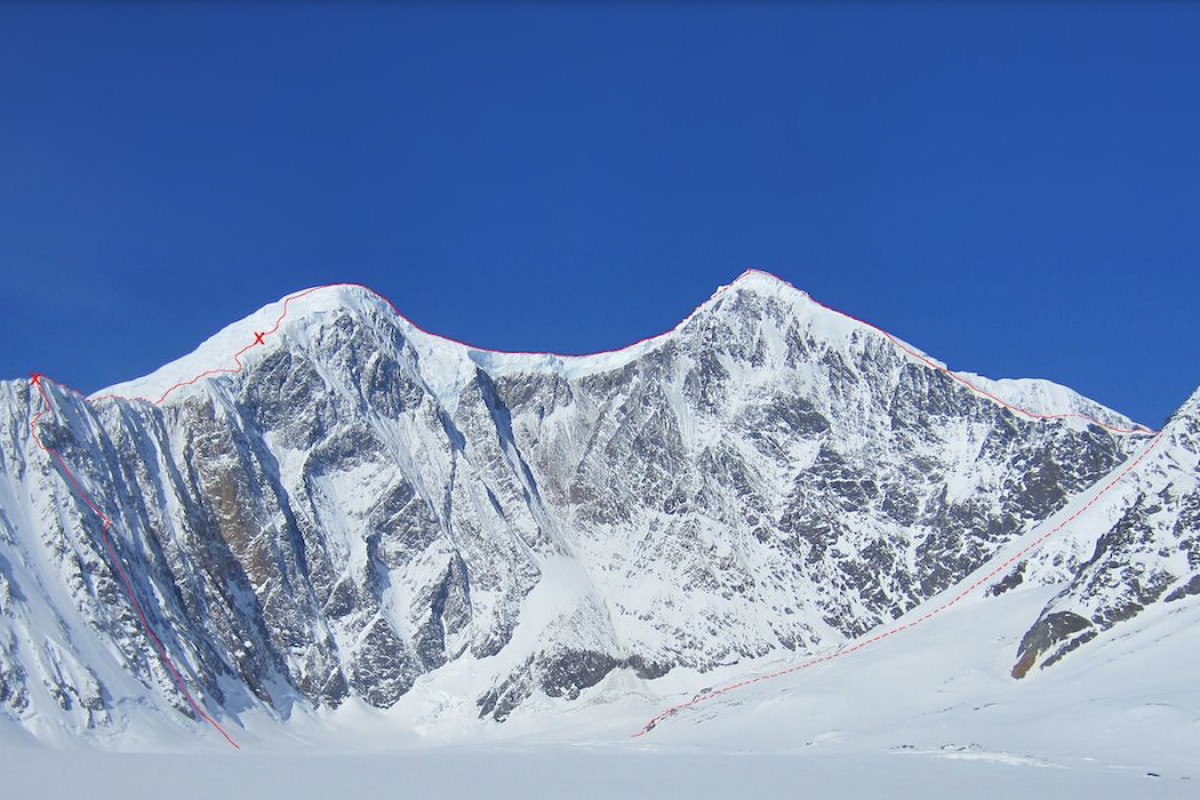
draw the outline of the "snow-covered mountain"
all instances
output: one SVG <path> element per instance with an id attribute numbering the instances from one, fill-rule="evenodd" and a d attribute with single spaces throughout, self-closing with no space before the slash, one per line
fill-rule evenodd
<path id="1" fill-rule="evenodd" d="M 796 658 L 861 636 L 959 584 L 1142 453 L 1151 439 L 1127 418 L 1045 381 L 995 381 L 951 372 L 907 344 L 828 309 L 774 277 L 752 271 L 716 294 L 671 332 L 613 353 L 578 357 L 484 352 L 422 332 L 367 289 L 345 286 L 316 289 L 264 308 L 152 375 L 84 398 L 53 383 L 0 382 L 0 710 L 39 738 L 142 735 L 132 723 L 149 707 L 195 714 L 140 625 L 140 613 L 206 712 L 233 725 L 258 713 L 279 717 L 356 702 L 389 709 L 420 685 L 451 679 L 473 715 L 501 721 L 523 708 L 568 703 L 600 683 L 651 693 L 671 673 L 716 674 L 758 660 Z M 1195 397 L 1173 420 L 1132 479 L 1088 512 L 1088 521 L 1021 562 L 991 592 L 1026 582 L 1062 585 L 1013 657 L 1020 675 L 1148 604 L 1194 595 L 1197 582 L 1197 402 Z M 101 536 L 111 538 L 139 605 L 132 604 Z M 31 433 L 31 425 L 75 476 L 69 480 Z"/>

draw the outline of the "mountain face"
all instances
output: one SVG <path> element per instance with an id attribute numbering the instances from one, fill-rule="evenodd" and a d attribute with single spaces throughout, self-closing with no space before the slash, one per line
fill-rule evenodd
<path id="1" fill-rule="evenodd" d="M 333 708 L 352 697 L 387 709 L 430 672 L 468 665 L 478 715 L 500 721 L 536 697 L 573 699 L 615 671 L 649 682 L 680 666 L 702 671 L 780 652 L 803 653 L 861 635 L 954 584 L 1123 463 L 1148 440 L 1070 418 L 1043 420 L 1015 413 L 881 332 L 830 311 L 774 277 L 748 272 L 669 333 L 615 353 L 578 357 L 490 353 L 418 331 L 373 293 L 357 287 L 327 287 L 266 308 L 153 375 L 87 399 L 46 381 L 40 390 L 23 382 L 0 383 L 0 709 L 38 735 L 62 728 L 120 732 L 134 704 L 162 704 L 194 714 L 139 626 L 140 612 L 205 709 L 227 718 L 256 707 L 287 718 L 295 704 Z M 1052 568 L 1067 585 L 1029 632 L 1020 663 L 1046 662 L 1140 606 L 1197 590 L 1196 398 L 1163 433 L 1171 439 L 1092 555 L 1065 553 Z M 988 381 L 970 376 L 969 381 L 1006 403 L 1043 415 L 1083 415 L 1125 429 L 1130 421 L 1061 387 L 1037 381 Z M 31 423 L 111 524 L 107 528 L 30 434 Z M 141 608 L 134 607 L 103 543 L 109 538 Z"/>

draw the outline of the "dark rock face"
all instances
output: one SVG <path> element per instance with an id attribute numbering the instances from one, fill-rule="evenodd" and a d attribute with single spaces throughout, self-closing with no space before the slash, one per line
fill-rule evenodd
<path id="1" fill-rule="evenodd" d="M 1069 612 L 1055 612 L 1042 618 L 1025 634 L 1020 645 L 1018 661 L 1012 671 L 1013 678 L 1023 678 L 1037 658 L 1054 647 L 1058 647 L 1057 658 L 1095 635 L 1090 621 L 1076 614 Z"/>
<path id="2" fill-rule="evenodd" d="M 998 596 L 1024 583 L 1026 562 L 1020 562 L 1008 573 L 995 583 L 990 586 L 987 591 L 990 596 Z"/>
<path id="3" fill-rule="evenodd" d="M 91 405 L 52 386 L 54 410 L 38 424 L 42 440 L 59 451 L 114 524 L 110 533 L 162 642 L 211 706 L 336 706 L 352 696 L 379 707 L 393 706 L 420 677 L 461 659 L 478 661 L 480 714 L 502 720 L 534 697 L 574 699 L 617 669 L 651 680 L 680 665 L 702 670 L 779 650 L 803 652 L 833 638 L 857 636 L 954 583 L 1125 459 L 1133 443 L 1098 428 L 1023 419 L 901 352 L 883 336 L 821 310 L 792 289 L 750 282 L 720 293 L 673 333 L 621 355 L 564 360 L 479 353 L 420 334 L 360 290 L 347 290 L 312 311 L 297 310 L 241 373 L 202 381 L 161 405 L 108 399 Z M 0 401 L 6 454 L 0 479 L 2 558 L 28 565 L 44 550 L 58 575 L 0 569 L 0 699 L 16 714 L 29 705 L 30 657 L 4 638 L 30 624 L 25 604 L 5 599 L 34 593 L 35 581 L 62 583 L 72 603 L 47 600 L 45 612 L 115 648 L 123 671 L 182 710 L 188 708 L 146 643 L 99 542 L 96 519 L 28 439 L 28 421 L 41 402 L 22 385 L 5 383 Z M 114 671 L 88 678 L 74 667 L 64 672 L 62 696 L 101 726 Z M 1174 585 L 1148 574 L 1133 602 L 1151 601 Z M 1093 414 L 1116 416 L 1076 397 Z M 76 652 L 65 633 L 59 650 Z"/>
<path id="4" fill-rule="evenodd" d="M 1200 573 L 1192 576 L 1185 583 L 1177 587 L 1164 597 L 1164 602 L 1172 602 L 1184 599 L 1190 595 L 1200 594 Z"/>

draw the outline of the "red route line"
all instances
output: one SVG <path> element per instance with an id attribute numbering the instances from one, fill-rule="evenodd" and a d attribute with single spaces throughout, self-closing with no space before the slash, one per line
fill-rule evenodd
<path id="1" fill-rule="evenodd" d="M 272 328 L 256 335 L 256 341 L 246 345 L 232 356 L 236 367 L 211 369 L 168 387 L 155 401 L 149 398 L 108 395 L 86 398 L 90 403 L 107 399 L 142 400 L 159 406 L 174 391 L 194 384 L 207 377 L 240 373 L 243 368 L 241 356 L 263 343 L 260 338 L 275 334 L 287 315 L 291 303 L 322 290 L 336 288 L 357 288 L 385 303 L 395 316 L 425 335 L 473 350 L 501 355 L 541 356 L 570 359 L 615 353 L 631 349 L 665 335 L 646 337 L 622 348 L 585 355 L 568 355 L 549 352 L 514 353 L 475 346 L 425 330 L 409 319 L 387 298 L 366 286 L 355 283 L 333 283 L 307 289 L 284 299 L 283 307 Z M 906 344 L 882 328 L 821 303 L 790 283 L 770 273 L 756 269 L 746 269 L 737 280 L 750 275 L 761 275 L 804 295 L 812 303 L 820 308 L 882 335 L 898 349 L 932 369 L 944 374 L 971 391 L 1017 414 L 1033 420 L 1077 419 L 1117 434 L 1152 435 L 1156 431 L 1140 425 L 1130 428 L 1118 427 L 1080 413 L 1041 414 L 1018 407 L 975 385 L 963 377 Z M 736 286 L 736 281 L 721 290 L 727 290 Z"/>
<path id="2" fill-rule="evenodd" d="M 911 621 L 863 640 L 834 653 L 812 659 L 778 671 L 742 681 L 713 691 L 667 709 L 650 720 L 629 738 L 639 738 L 650 732 L 658 724 L 684 710 L 746 687 L 792 674 L 854 653 L 923 623 L 954 606 L 1005 570 L 1044 544 L 1049 538 L 1063 530 L 1092 507 L 1140 464 L 1161 442 L 1164 434 L 1160 431 L 1134 459 L 1088 501 L 1069 516 L 960 592 L 958 595 Z"/>
<path id="3" fill-rule="evenodd" d="M 268 330 L 255 333 L 255 341 L 238 350 L 232 357 L 236 366 L 232 368 L 220 368 L 206 370 L 191 378 L 177 383 L 168 388 L 155 400 L 143 397 L 128 397 L 116 395 L 104 395 L 85 399 L 90 403 L 108 399 L 133 400 L 141 400 L 160 406 L 168 395 L 181 388 L 192 385 L 203 379 L 219 375 L 239 374 L 244 367 L 241 358 L 244 354 L 258 346 L 265 345 L 264 338 L 276 333 L 288 313 L 290 304 L 294 301 L 305 297 L 326 287 L 314 287 L 284 299 L 283 307 L 273 326 Z"/>
<path id="4" fill-rule="evenodd" d="M 170 658 L 165 647 L 154 633 L 133 589 L 132 585 L 108 534 L 112 522 L 90 497 L 58 451 L 45 445 L 41 440 L 36 427 L 39 420 L 52 406 L 41 376 L 35 376 L 33 383 L 38 389 L 44 403 L 44 408 L 32 417 L 30 424 L 31 434 L 37 445 L 57 462 L 70 487 L 102 522 L 101 538 L 111 562 L 120 578 L 126 593 L 137 615 L 144 633 L 152 643 L 161 661 L 168 670 L 175 684 L 201 719 L 209 723 L 236 749 L 241 749 L 231 736 L 208 714 L 201 708 L 188 689 L 181 675 Z"/>
<path id="5" fill-rule="evenodd" d="M 53 458 L 70 487 L 102 523 L 100 536 L 111 562 L 136 613 L 143 631 L 152 644 L 159 658 L 170 674 L 174 683 L 200 718 L 210 724 L 235 750 L 241 748 L 224 728 L 202 708 L 193 696 L 161 641 L 152 629 L 108 533 L 113 524 L 83 487 L 82 483 L 68 466 L 61 454 L 43 443 L 37 431 L 37 423 L 54 407 L 43 383 L 51 379 L 34 372 L 30 381 L 38 390 L 44 405 L 30 420 L 31 435 L 37 446 Z M 207 377 L 240 373 L 244 367 L 242 356 L 257 346 L 265 345 L 264 338 L 277 333 L 288 312 L 291 303 L 326 287 L 314 287 L 287 297 L 284 301 L 283 306 L 271 329 L 254 333 L 254 340 L 233 354 L 234 367 L 211 369 L 169 387 L 155 400 L 143 397 L 124 397 L 116 395 L 104 395 L 90 398 L 61 384 L 55 384 L 80 396 L 85 402 L 92 403 L 107 400 L 145 401 L 159 407 L 170 394 L 179 389 L 194 384 Z"/>
<path id="6" fill-rule="evenodd" d="M 816 300 L 788 282 L 762 270 L 747 269 L 741 277 L 752 274 L 763 275 L 807 296 L 810 302 L 827 311 L 872 330 L 888 339 L 898 349 L 929 367 L 944 374 L 973 392 L 1015 413 L 1033 420 L 1045 420 L 1078 419 L 1117 434 L 1154 434 L 1153 430 L 1140 425 L 1133 428 L 1123 428 L 1111 425 L 1079 413 L 1043 414 L 1032 412 L 1014 405 L 991 393 L 975 385 L 960 375 L 937 363 L 927 356 L 907 345 L 887 331 L 875 325 L 828 306 Z"/>
<path id="7" fill-rule="evenodd" d="M 359 289 L 384 302 L 397 317 L 423 334 L 475 350 L 503 355 L 538 355 L 560 358 L 579 358 L 588 356 L 570 356 L 551 353 L 511 353 L 472 346 L 422 329 L 402 314 L 391 301 L 368 287 L 353 283 L 334 283 L 310 288 L 287 297 L 271 329 L 254 333 L 254 341 L 244 346 L 232 355 L 233 367 L 208 369 L 191 378 L 177 382 L 163 391 L 157 399 L 111 395 L 89 397 L 60 383 L 55 385 L 79 395 L 85 402 L 92 403 L 107 400 L 145 401 L 158 407 L 175 391 L 210 377 L 239 374 L 244 368 L 242 356 L 265 343 L 264 339 L 277 333 L 293 302 L 325 289 L 350 287 Z M 112 522 L 91 499 L 59 453 L 43 444 L 37 434 L 36 423 L 53 407 L 42 383 L 46 377 L 35 372 L 31 381 L 38 388 L 45 405 L 30 421 L 31 434 L 38 445 L 55 459 L 71 487 L 102 522 L 101 536 L 145 632 L 180 689 L 200 717 L 214 726 L 234 748 L 239 746 L 194 700 L 163 646 L 151 629 L 107 534 Z M 1013 412 L 1034 420 L 1048 420 L 1076 418 L 1118 434 L 1150 434 L 1154 432 L 1142 427 L 1123 429 L 1077 413 L 1043 415 L 1019 408 L 982 389 L 903 343 L 883 329 L 820 303 L 804 293 L 812 303 L 821 308 L 883 335 L 898 349 L 933 369 L 943 373 L 975 393 L 992 401 Z M 730 686 L 664 712 L 635 736 L 643 735 L 659 720 L 682 709 L 741 687 L 799 670 L 837 656 L 828 656 L 793 668 Z M 847 654 L 918 623 L 960 600 L 961 596 L 917 621 L 846 649 L 835 655 Z M 761 270 L 748 269 L 739 278 L 752 274 L 762 275 L 796 291 L 801 291 L 786 281 Z M 660 337 L 651 336 L 609 353 L 627 350 Z M 1157 444 L 1157 438 L 1135 463 Z M 1049 533 L 1027 550 L 1044 540 Z"/>
<path id="8" fill-rule="evenodd" d="M 199 717 L 215 728 L 228 743 L 236 749 L 241 748 L 219 723 L 204 711 L 188 689 L 182 676 L 170 658 L 166 649 L 152 629 L 108 534 L 112 521 L 101 510 L 84 489 L 81 482 L 70 469 L 59 452 L 45 445 L 41 440 L 36 427 L 41 417 L 53 407 L 43 383 L 47 378 L 35 372 L 31 381 L 38 389 L 44 404 L 43 409 L 33 416 L 30 423 L 31 434 L 36 444 L 56 461 L 70 486 L 102 523 L 101 538 L 144 632 L 177 686 Z M 160 406 L 173 391 L 196 383 L 205 378 L 226 374 L 237 374 L 243 370 L 242 356 L 255 347 L 265 344 L 264 338 L 277 332 L 288 312 L 291 303 L 324 287 L 314 287 L 286 298 L 280 313 L 270 330 L 255 333 L 255 340 L 238 350 L 232 357 L 235 367 L 207 370 L 187 380 L 178 382 L 164 391 L 157 400 L 141 397 L 125 397 L 110 395 L 88 398 L 79 393 L 83 400 L 90 403 L 108 399 L 141 400 Z"/>

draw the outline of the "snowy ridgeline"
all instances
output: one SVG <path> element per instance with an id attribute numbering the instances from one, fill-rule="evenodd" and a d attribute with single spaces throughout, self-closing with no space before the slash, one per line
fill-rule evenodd
<path id="1" fill-rule="evenodd" d="M 660 704 L 771 665 L 792 663 L 906 619 L 986 572 L 1083 504 L 1153 441 L 1155 449 L 1076 521 L 980 591 L 983 605 L 1024 598 L 1013 641 L 981 643 L 988 666 L 1008 692 L 1103 650 L 1103 642 L 1161 609 L 1191 609 L 1197 589 L 1197 400 L 1190 401 L 1160 438 L 1120 434 L 1079 420 L 1037 421 L 1012 412 L 870 328 L 826 309 L 770 275 L 747 273 L 670 332 L 618 352 L 584 357 L 487 353 L 422 333 L 363 288 L 335 286 L 293 300 L 269 306 L 145 379 L 100 393 L 153 399 L 202 371 L 226 369 L 257 332 L 274 331 L 242 356 L 241 372 L 215 374 L 153 402 L 81 398 L 50 385 L 53 406 L 38 428 L 113 522 L 111 534 L 151 626 L 205 708 L 235 735 L 272 742 L 272 727 L 317 731 L 365 716 L 407 736 L 531 735 L 581 719 L 576 730 L 608 730 L 598 720 L 644 721 Z M 0 475 L 0 705 L 12 736 L 67 743 L 84 734 L 115 748 L 152 747 L 177 728 L 200 729 L 147 639 L 99 540 L 100 525 L 28 436 L 41 397 L 23 383 L 0 384 L 4 442 Z M 966 380 L 1037 415 L 1078 414 L 1124 429 L 1131 421 L 1052 383 Z"/>

